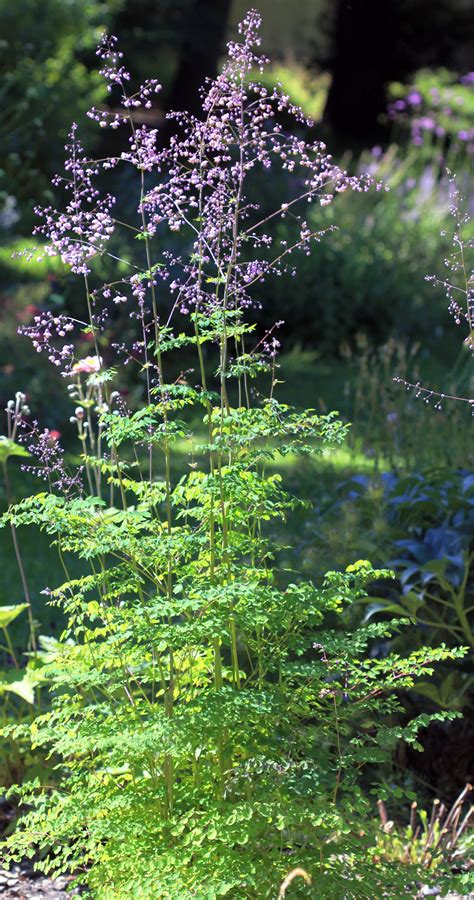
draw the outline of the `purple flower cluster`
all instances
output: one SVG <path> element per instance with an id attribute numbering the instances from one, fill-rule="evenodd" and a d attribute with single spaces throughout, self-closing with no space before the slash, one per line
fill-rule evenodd
<path id="1" fill-rule="evenodd" d="M 174 305 L 184 314 L 191 309 L 211 310 L 222 304 L 228 309 L 243 308 L 252 301 L 247 289 L 270 274 L 279 274 L 284 259 L 296 249 L 308 250 L 313 239 L 319 239 L 321 233 L 313 234 L 301 214 L 301 205 L 315 200 L 328 205 L 338 193 L 347 189 L 366 190 L 370 181 L 350 176 L 335 165 L 320 142 L 308 142 L 293 134 L 285 134 L 277 118 L 281 111 L 296 118 L 298 124 L 306 123 L 302 113 L 291 105 L 287 96 L 275 89 L 270 91 L 252 80 L 252 75 L 266 63 L 265 58 L 258 54 L 260 17 L 251 10 L 240 27 L 244 41 L 228 44 L 228 61 L 219 77 L 210 84 L 203 100 L 203 121 L 182 113 L 172 114 L 182 134 L 172 137 L 169 148 L 158 152 L 153 148 L 146 169 L 163 175 L 146 193 L 140 207 L 145 218 L 147 231 L 152 236 L 164 223 L 173 232 L 185 231 L 193 240 L 191 255 L 171 281 L 170 290 L 176 297 Z M 294 195 L 271 212 L 260 216 L 258 207 L 246 200 L 243 185 L 251 172 L 259 168 L 265 173 L 277 168 L 288 177 Z M 293 245 L 274 249 L 275 237 L 270 225 L 288 215 L 299 225 L 299 233 Z"/>
<path id="2" fill-rule="evenodd" d="M 104 36 L 97 51 L 111 98 L 110 108 L 92 109 L 88 115 L 102 127 L 128 128 L 128 149 L 96 162 L 85 155 L 74 124 L 70 133 L 64 174 L 53 182 L 65 189 L 69 199 L 64 211 L 50 207 L 36 210 L 42 221 L 35 231 L 47 240 L 45 254 L 60 256 L 73 272 L 83 274 L 86 283 L 88 322 L 84 322 L 42 311 L 23 330 L 39 353 L 44 349 L 50 360 L 66 376 L 80 371 L 88 375 L 92 358 L 102 367 L 98 343 L 100 331 L 128 313 L 134 325 L 127 324 L 127 337 L 111 344 L 125 361 L 136 363 L 145 377 L 148 397 L 162 375 L 157 341 L 161 329 L 170 335 L 173 317 L 197 313 L 217 317 L 225 329 L 226 316 L 238 316 L 252 304 L 258 304 L 258 285 L 271 275 L 294 270 L 293 256 L 298 252 L 309 253 L 328 228 L 315 231 L 309 226 L 308 204 L 331 205 L 344 190 L 367 191 L 375 182 L 367 175 L 351 175 L 335 164 L 323 143 L 302 137 L 309 121 L 279 88 L 269 89 L 258 82 L 258 74 L 268 61 L 260 54 L 260 15 L 251 10 L 240 25 L 241 40 L 228 43 L 228 57 L 220 75 L 202 88 L 202 118 L 182 113 L 169 113 L 175 128 L 166 149 L 159 145 L 157 129 L 147 125 L 139 108 L 148 110 L 161 87 L 156 79 L 149 79 L 134 93 L 129 90 L 131 80 L 115 38 Z M 115 233 L 125 224 L 114 219 L 115 197 L 99 194 L 97 176 L 122 164 L 136 173 L 136 218 L 125 225 L 127 236 L 134 235 L 132 258 L 122 259 L 115 254 Z M 287 197 L 259 205 L 254 198 L 254 183 L 278 175 Z M 121 262 L 121 279 L 107 284 L 98 282 L 92 260 L 103 254 Z M 94 356 L 78 362 L 72 338 L 75 326 L 88 329 L 94 343 Z M 55 461 L 60 470 L 60 450 L 45 436 L 35 438 L 44 471 Z M 273 335 L 266 336 L 262 352 L 273 360 L 280 344 Z M 155 255 L 155 236 L 171 233 L 170 248 Z M 282 118 L 294 120 L 295 128 L 288 135 L 282 127 Z M 221 372 L 231 362 L 228 354 L 221 357 Z"/>
<path id="3" fill-rule="evenodd" d="M 60 256 L 63 262 L 70 267 L 73 272 L 87 274 L 89 271 L 88 262 L 103 251 L 114 230 L 114 221 L 110 213 L 116 200 L 111 194 L 101 199 L 98 189 L 93 185 L 93 178 L 99 173 L 99 167 L 86 157 L 76 134 L 78 128 L 74 123 L 69 134 L 70 142 L 66 147 L 69 155 L 65 165 L 66 176 L 57 176 L 53 182 L 56 186 L 62 185 L 71 196 L 64 212 L 58 211 L 51 207 L 37 207 L 35 212 L 44 221 L 35 228 L 35 233 L 46 237 L 48 241 L 45 252 L 50 256 Z"/>
<path id="4" fill-rule="evenodd" d="M 451 244 L 451 251 L 444 261 L 450 275 L 443 281 L 431 275 L 426 278 L 435 285 L 443 287 L 448 303 L 448 311 L 454 318 L 456 325 L 467 324 L 468 334 L 466 342 L 470 350 L 474 350 L 474 274 L 467 269 L 467 254 L 474 246 L 474 240 L 465 236 L 466 227 L 470 226 L 470 217 L 468 212 L 463 211 L 464 202 L 454 176 L 448 173 L 450 185 L 450 213 L 454 220 L 454 227 Z"/>
<path id="5" fill-rule="evenodd" d="M 41 430 L 36 419 L 30 424 L 23 417 L 19 423 L 19 439 L 31 456 L 37 460 L 37 465 L 22 464 L 22 470 L 30 473 L 47 482 L 51 490 L 55 489 L 64 494 L 83 492 L 82 476 L 83 466 L 71 472 L 65 465 L 65 452 L 60 443 L 60 433 L 55 430 L 46 428 Z"/>
<path id="6" fill-rule="evenodd" d="M 448 302 L 448 311 L 453 317 L 457 326 L 464 325 L 468 329 L 464 343 L 468 350 L 474 351 L 474 273 L 468 269 L 468 252 L 474 248 L 474 241 L 464 233 L 471 230 L 469 213 L 463 211 L 464 202 L 454 176 L 448 171 L 450 191 L 450 213 L 454 220 L 454 227 L 451 242 L 451 251 L 444 261 L 449 274 L 444 280 L 433 276 L 426 276 L 426 280 L 443 289 Z M 474 416 L 474 398 L 449 394 L 423 387 L 420 382 L 414 384 L 396 375 L 393 382 L 401 384 L 409 391 L 414 391 L 414 395 L 428 404 L 434 401 L 434 408 L 441 411 L 445 401 L 454 401 L 468 404 Z M 442 232 L 443 237 L 447 232 Z"/>
<path id="7" fill-rule="evenodd" d="M 29 337 L 32 342 L 34 349 L 38 352 L 46 351 L 50 362 L 57 367 L 69 365 L 74 356 L 74 344 L 63 342 L 74 329 L 73 321 L 69 317 L 62 315 L 56 315 L 50 311 L 44 311 L 35 316 L 31 325 L 20 326 L 19 333 Z"/>

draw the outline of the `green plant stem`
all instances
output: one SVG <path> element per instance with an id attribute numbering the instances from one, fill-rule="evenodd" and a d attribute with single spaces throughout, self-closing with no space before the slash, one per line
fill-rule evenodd
<path id="1" fill-rule="evenodd" d="M 15 555 L 23 589 L 25 600 L 27 604 L 31 646 L 35 655 L 37 651 L 36 630 L 36 625 L 33 616 L 32 606 L 28 583 L 20 549 L 15 525 L 10 522 L 10 529 Z M 2 464 L 6 496 L 8 506 L 12 506 L 12 495 L 10 482 L 8 472 L 7 463 L 5 460 Z"/>
<path id="2" fill-rule="evenodd" d="M 206 407 L 209 444 L 212 446 L 213 441 L 212 408 L 208 396 L 207 380 L 203 355 L 201 339 L 198 322 L 196 313 L 194 317 L 194 329 L 202 387 L 206 394 L 205 409 Z M 214 498 L 211 490 L 210 501 L 209 525 L 210 567 L 210 583 L 215 585 L 215 563 L 216 559 L 215 532 Z M 217 744 L 219 776 L 219 792 L 221 797 L 223 796 L 225 779 L 226 763 L 224 748 L 224 741 L 228 742 L 226 730 L 220 727 L 218 733 Z M 216 691 L 221 691 L 223 685 L 221 648 L 219 637 L 214 637 L 213 642 L 214 668 L 214 683 Z M 198 289 L 201 285 L 202 275 L 202 238 L 200 234 L 200 244 L 198 278 Z M 213 450 L 209 450 L 209 464 L 211 477 L 215 478 Z M 199 208 L 202 213 L 202 187 L 200 187 Z M 201 160 L 202 158 L 202 145 L 201 147 Z"/>
<path id="3" fill-rule="evenodd" d="M 171 494 L 171 466 L 169 441 L 167 432 L 168 418 L 164 393 L 164 378 L 157 301 L 153 278 L 150 245 L 147 233 L 146 222 L 142 204 L 144 197 L 144 173 L 142 169 L 141 174 L 141 213 L 146 257 L 150 283 L 155 339 L 155 349 L 157 361 L 159 382 L 162 393 L 163 410 L 162 410 L 165 432 L 163 445 L 165 461 L 166 518 L 168 538 L 171 539 L 172 529 Z M 174 773 L 173 760 L 170 755 L 166 755 L 164 765 L 164 774 L 166 789 L 166 796 L 165 809 L 167 815 L 171 815 L 173 809 L 174 791 Z M 169 647 L 169 679 L 168 688 L 165 694 L 165 709 L 168 717 L 172 719 L 174 711 L 174 693 L 175 671 L 173 649 Z M 171 556 L 169 551 L 168 557 L 167 576 L 167 591 L 168 601 L 172 603 L 173 577 Z M 152 461 L 150 461 L 150 476 L 152 471 Z M 133 130 L 133 122 L 130 116 Z M 171 625 L 171 619 L 168 624 Z"/>
<path id="4" fill-rule="evenodd" d="M 19 670 L 20 668 L 14 649 L 13 645 L 10 638 L 7 627 L 2 627 L 2 629 L 9 652 L 13 662 L 16 669 Z"/>

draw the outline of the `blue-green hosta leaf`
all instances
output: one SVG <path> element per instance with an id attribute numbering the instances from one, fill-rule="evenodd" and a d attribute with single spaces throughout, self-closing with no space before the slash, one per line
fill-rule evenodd
<path id="1" fill-rule="evenodd" d="M 382 612 L 392 613 L 399 616 L 406 616 L 406 610 L 401 605 L 382 600 L 379 602 L 372 602 L 365 613 L 363 621 L 368 622 L 375 615 Z M 371 600 L 374 598 L 368 598 Z"/>
<path id="2" fill-rule="evenodd" d="M 27 457 L 31 455 L 25 448 L 5 436 L 0 436 L 0 463 L 6 462 L 10 456 Z"/>
<path id="3" fill-rule="evenodd" d="M 415 692 L 427 697 L 439 706 L 446 709 L 455 710 L 462 710 L 465 700 L 465 696 L 471 688 L 474 680 L 472 676 L 463 682 L 459 677 L 459 673 L 455 671 L 451 671 L 438 685 L 427 681 L 419 681 L 414 684 L 412 690 Z"/>
<path id="4" fill-rule="evenodd" d="M 11 622 L 15 619 L 29 606 L 26 602 L 22 604 L 14 605 L 8 605 L 0 607 L 0 628 L 5 628 L 9 626 Z"/>

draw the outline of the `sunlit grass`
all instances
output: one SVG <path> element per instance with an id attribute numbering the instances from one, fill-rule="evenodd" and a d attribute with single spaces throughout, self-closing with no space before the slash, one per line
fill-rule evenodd
<path id="1" fill-rule="evenodd" d="M 61 276 L 66 274 L 67 268 L 58 257 L 51 257 L 38 253 L 30 259 L 28 255 L 41 246 L 38 241 L 22 237 L 15 240 L 6 245 L 0 247 L 0 269 L 4 270 L 16 280 L 28 281 L 46 278 L 49 275 Z"/>

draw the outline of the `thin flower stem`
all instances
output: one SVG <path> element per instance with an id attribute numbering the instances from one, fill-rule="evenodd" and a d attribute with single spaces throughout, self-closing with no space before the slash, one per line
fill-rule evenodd
<path id="1" fill-rule="evenodd" d="M 23 589 L 25 600 L 27 607 L 31 646 L 35 655 L 37 651 L 36 628 L 36 624 L 34 620 L 30 593 L 24 565 L 21 553 L 15 525 L 12 521 L 10 524 L 10 530 L 17 564 Z M 13 501 L 7 463 L 5 460 L 2 465 L 7 503 L 10 508 Z"/>
<path id="2" fill-rule="evenodd" d="M 19 670 L 20 666 L 12 643 L 9 635 L 8 628 L 2 626 L 2 629 L 8 649 L 8 651 L 12 659 L 14 665 L 17 670 Z"/>

